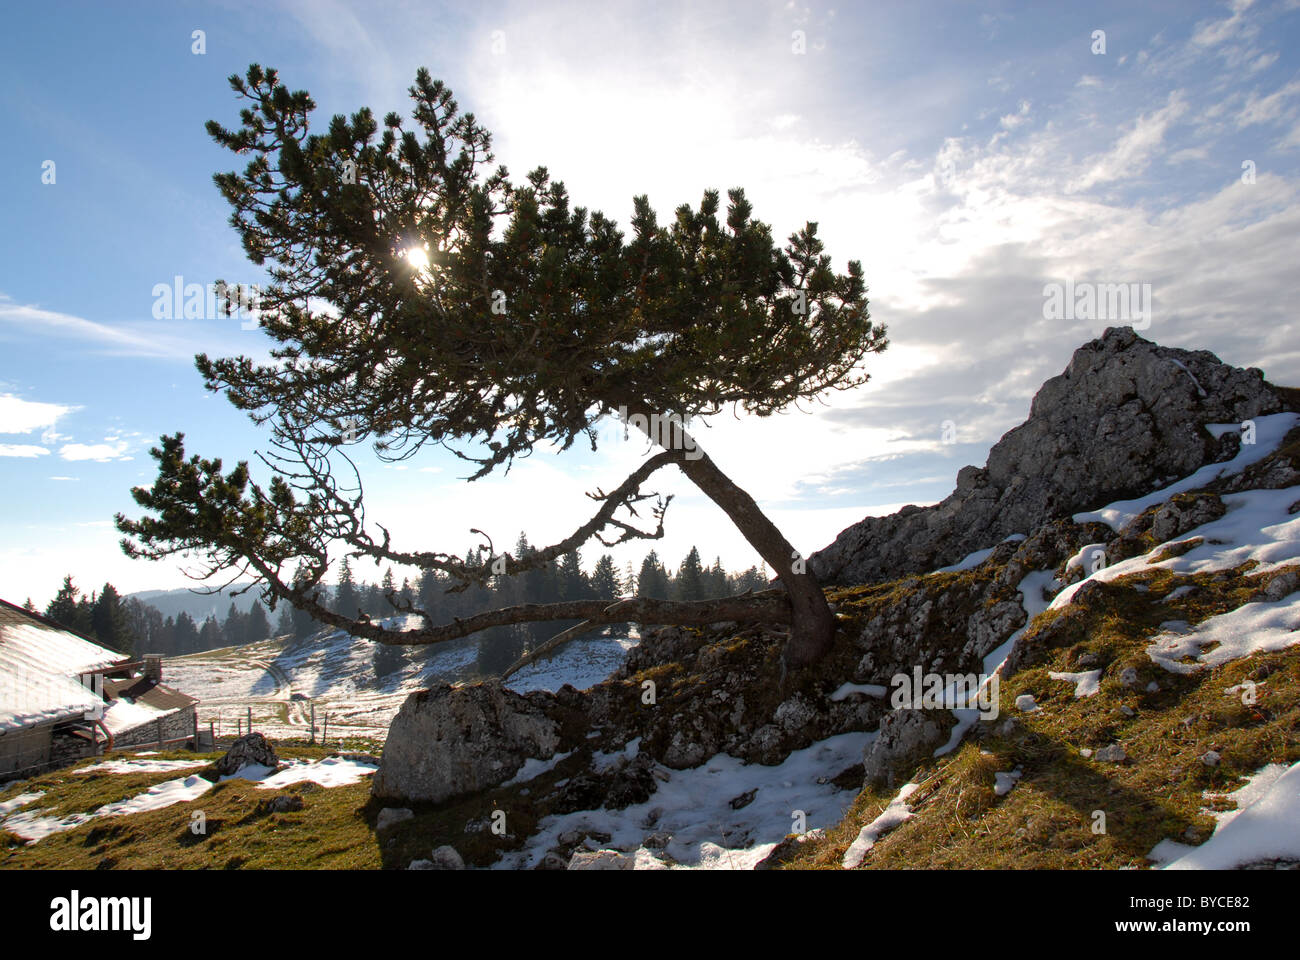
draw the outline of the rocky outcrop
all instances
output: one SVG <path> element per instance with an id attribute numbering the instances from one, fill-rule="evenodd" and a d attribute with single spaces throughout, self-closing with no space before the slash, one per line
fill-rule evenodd
<path id="1" fill-rule="evenodd" d="M 392 723 L 372 789 L 374 797 L 433 803 L 495 786 L 511 778 L 529 758 L 544 759 L 554 755 L 560 742 L 560 728 L 539 703 L 555 699 L 548 694 L 536 693 L 525 696 L 503 688 L 497 680 L 480 684 L 457 687 L 443 685 L 409 695 Z"/>
<path id="2" fill-rule="evenodd" d="M 891 516 L 867 518 L 843 531 L 832 544 L 809 557 L 810 569 L 825 585 L 870 583 L 952 564 L 1015 533 L 1029 534 L 1051 520 L 1144 493 L 1210 462 L 1229 458 L 1240 439 L 1229 432 L 1216 440 L 1204 426 L 1214 423 L 1237 423 L 1283 409 L 1282 400 L 1257 369 L 1232 368 L 1207 351 L 1189 351 L 1155 345 L 1123 326 L 1107 330 L 1102 337 L 1078 348 L 1064 373 L 1044 383 L 1033 401 L 1028 421 L 1007 433 L 992 449 L 985 468 L 963 467 L 952 495 L 932 508 L 907 507 Z"/>

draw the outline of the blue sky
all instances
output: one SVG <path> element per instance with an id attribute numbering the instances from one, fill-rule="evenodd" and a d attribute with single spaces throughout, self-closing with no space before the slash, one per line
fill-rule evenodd
<path id="1" fill-rule="evenodd" d="M 363 105 L 407 112 L 406 89 L 423 64 L 493 131 L 497 156 L 517 176 L 542 163 L 567 184 L 575 201 L 627 222 L 632 196 L 645 191 L 663 215 L 710 187 L 741 186 L 779 237 L 814 219 L 837 265 L 863 260 L 874 314 L 891 328 L 892 348 L 869 363 L 874 380 L 862 389 L 766 422 L 722 418 L 698 437 L 715 459 L 771 512 L 800 550 L 815 550 L 860 516 L 943 498 L 962 464 L 983 462 L 990 444 L 1025 417 L 1033 391 L 1106 323 L 1044 319 L 1042 286 L 1050 281 L 1151 283 L 1154 305 L 1147 338 L 1263 368 L 1275 382 L 1300 384 L 1300 349 L 1292 305 L 1300 250 L 1300 2 L 1164 3 L 607 4 L 47 3 L 11 7 L 0 40 L 0 102 L 7 143 L 0 155 L 0 480 L 0 597 L 45 603 L 66 571 L 87 587 L 111 580 L 124 591 L 182 585 L 179 569 L 124 559 L 110 517 L 134 509 L 128 490 L 153 478 L 148 450 L 161 433 L 184 430 L 190 450 L 234 462 L 265 446 L 265 437 L 223 399 L 202 391 L 193 353 L 264 355 L 269 341 L 237 320 L 155 317 L 156 285 L 262 279 L 244 259 L 210 176 L 237 165 L 204 134 L 206 119 L 235 123 L 238 106 L 224 79 L 257 60 L 316 98 L 318 123 Z M 504 477 L 464 485 L 462 465 L 446 454 L 426 454 L 399 470 L 362 457 L 370 512 L 411 548 L 464 549 L 477 525 L 507 544 L 524 528 L 535 543 L 562 537 L 591 507 L 583 490 L 614 485 L 637 464 L 641 448 L 614 442 L 596 453 L 537 454 Z M 676 478 L 660 486 L 677 494 L 659 552 L 674 565 L 693 543 L 737 569 L 757 559 L 715 508 Z M 638 562 L 647 544 L 619 555 Z"/>

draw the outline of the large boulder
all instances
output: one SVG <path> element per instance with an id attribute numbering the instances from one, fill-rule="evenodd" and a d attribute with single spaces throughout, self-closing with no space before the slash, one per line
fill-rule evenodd
<path id="1" fill-rule="evenodd" d="M 1144 493 L 1213 461 L 1233 455 L 1239 438 L 1230 433 L 1216 439 L 1204 426 L 1214 423 L 1235 423 L 1283 410 L 1283 402 L 1257 368 L 1240 369 L 1223 363 L 1210 352 L 1163 347 L 1139 337 L 1130 327 L 1119 327 L 1078 348 L 1064 373 L 1045 382 L 1033 400 L 1028 421 L 1008 432 L 992 449 L 985 468 L 965 467 L 959 472 L 955 492 L 931 508 L 906 507 L 891 516 L 866 518 L 843 531 L 831 545 L 809 557 L 811 571 L 825 584 L 862 584 L 931 571 L 1016 534 L 1030 534 L 1049 521 Z"/>
<path id="2" fill-rule="evenodd" d="M 506 689 L 496 679 L 479 684 L 455 687 L 443 685 L 409 695 L 390 726 L 379 769 L 373 777 L 372 794 L 378 798 L 437 803 L 449 798 L 490 788 L 509 780 L 529 758 L 546 759 L 555 753 L 560 742 L 559 725 L 543 710 L 538 695 L 521 695 Z"/>

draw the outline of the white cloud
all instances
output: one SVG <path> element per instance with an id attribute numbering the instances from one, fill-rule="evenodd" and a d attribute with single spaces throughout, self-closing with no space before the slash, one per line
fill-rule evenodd
<path id="1" fill-rule="evenodd" d="M 107 462 L 117 460 L 129 460 L 133 458 L 124 455 L 129 445 L 124 440 L 113 443 L 87 444 L 73 443 L 64 445 L 59 452 L 61 458 L 67 461 L 86 461 Z"/>
<path id="2" fill-rule="evenodd" d="M 24 400 L 12 395 L 0 395 L 0 434 L 26 434 L 38 429 L 50 430 L 60 418 L 73 411 L 75 407 L 59 404 Z"/>
<path id="3" fill-rule="evenodd" d="M 49 454 L 49 450 L 39 446 L 26 445 L 0 444 L 0 457 L 33 458 Z"/>

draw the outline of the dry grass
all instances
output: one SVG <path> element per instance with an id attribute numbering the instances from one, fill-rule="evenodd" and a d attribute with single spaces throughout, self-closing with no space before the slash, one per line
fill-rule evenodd
<path id="1" fill-rule="evenodd" d="M 1033 694 L 1042 710 L 999 719 L 981 724 L 953 755 L 925 765 L 912 778 L 921 785 L 908 802 L 916 816 L 879 840 L 862 865 L 866 868 L 1110 869 L 1147 866 L 1146 854 L 1163 838 L 1202 843 L 1214 829 L 1204 792 L 1229 792 L 1264 764 L 1300 761 L 1300 648 L 1252 657 L 1186 676 L 1171 674 L 1153 664 L 1143 649 L 1161 621 L 1183 619 L 1193 623 L 1237 607 L 1257 593 L 1268 577 L 1249 578 L 1246 570 L 1178 579 L 1163 570 L 1141 575 L 1099 592 L 1086 606 L 1037 620 L 1033 633 L 1041 633 L 1057 617 L 1070 617 L 1069 629 L 1050 630 L 1057 643 L 1037 651 L 1031 666 L 1002 684 L 1001 703 L 1009 706 L 1020 693 Z M 874 819 L 894 796 L 895 790 L 864 790 L 841 824 L 796 849 L 786 868 L 836 869 L 862 825 Z M 1099 694 L 1075 699 L 1072 685 L 1047 674 L 1085 669 L 1079 661 L 1104 670 Z M 1100 762 L 1080 754 L 1120 742 L 1129 758 L 1119 764 Z M 1257 702 L 1249 706 L 1224 690 L 1249 679 L 1256 681 Z M 1023 774 L 1010 794 L 994 794 L 995 772 L 1015 770 Z M 1199 589 L 1170 603 L 1158 602 L 1175 586 L 1193 581 Z M 1127 688 L 1118 679 L 1127 666 L 1137 670 L 1138 684 Z M 1211 749 L 1222 755 L 1218 767 L 1207 766 L 1199 758 Z M 1095 832 L 1099 811 L 1104 817 L 1105 833 Z M 1146 594 L 1130 589 L 1138 581 L 1150 587 Z"/>

